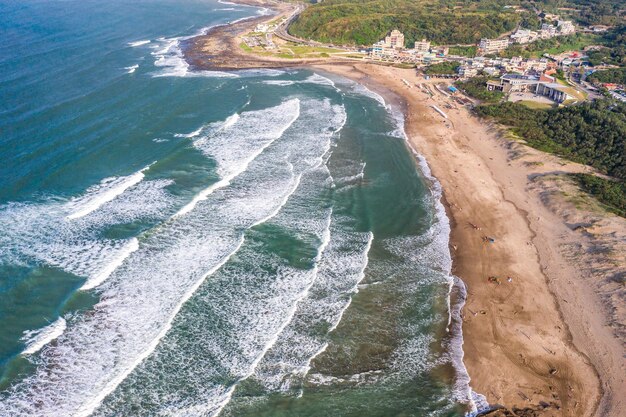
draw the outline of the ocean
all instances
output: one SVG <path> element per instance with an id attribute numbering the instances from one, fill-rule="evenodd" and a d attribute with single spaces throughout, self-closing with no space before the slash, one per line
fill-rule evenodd
<path id="1" fill-rule="evenodd" d="M 304 69 L 195 72 L 182 60 L 181 42 L 215 25 L 269 12 L 263 9 L 210 0 L 57 0 L 0 1 L 0 202 L 0 416 L 463 416 L 470 391 L 462 364 L 461 342 L 449 296 L 454 280 L 448 248 L 449 226 L 439 199 L 441 194 L 424 161 L 412 154 L 403 132 L 401 112 L 387 105 L 382 97 L 348 80 Z"/>

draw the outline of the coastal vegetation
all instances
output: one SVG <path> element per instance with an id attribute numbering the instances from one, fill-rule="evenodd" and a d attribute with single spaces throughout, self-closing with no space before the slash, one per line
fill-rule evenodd
<path id="1" fill-rule="evenodd" d="M 455 83 L 456 87 L 463 91 L 464 93 L 485 103 L 492 103 L 499 102 L 505 95 L 500 91 L 490 91 L 486 89 L 486 84 L 489 79 L 488 77 L 473 77 L 463 81 L 458 81 Z"/>
<path id="2" fill-rule="evenodd" d="M 338 44 L 370 45 L 384 37 L 391 29 L 397 29 L 405 34 L 405 46 L 412 46 L 415 41 L 426 38 L 437 44 L 471 44 L 476 42 L 482 37 L 496 37 L 503 33 L 514 30 L 522 17 L 512 9 L 503 8 L 506 2 L 501 0 L 484 0 L 464 3 L 460 6 L 443 0 L 426 0 L 418 2 L 407 0 L 326 0 L 309 7 L 290 25 L 289 30 L 294 36 Z"/>
<path id="3" fill-rule="evenodd" d="M 429 75 L 451 75 L 449 74 L 455 75 L 460 65 L 459 63 L 451 61 L 446 61 L 438 63 L 429 66 L 423 71 Z"/>
<path id="4" fill-rule="evenodd" d="M 525 140 L 530 145 L 541 150 L 555 153 L 572 160 L 590 165 L 605 173 L 621 180 L 626 180 L 626 104 L 607 99 L 583 103 L 573 106 L 545 110 L 529 108 L 521 104 L 508 102 L 504 103 L 483 105 L 475 108 L 479 116 L 490 117 L 511 128 L 514 133 Z"/>
<path id="5" fill-rule="evenodd" d="M 586 192 L 592 195 L 610 211 L 625 218 L 626 216 L 626 181 L 614 181 L 593 175 L 585 174 L 573 174 L 572 176 L 581 188 Z"/>
<path id="6" fill-rule="evenodd" d="M 369 45 L 381 39 L 394 28 L 404 32 L 407 48 L 424 37 L 437 44 L 462 45 L 475 44 L 481 37 L 495 38 L 518 27 L 538 29 L 541 25 L 544 12 L 556 13 L 564 18 L 572 18 L 580 25 L 616 25 L 620 23 L 620 11 L 624 6 L 623 0 L 543 0 L 531 3 L 512 0 L 484 0 L 453 2 L 445 0 L 424 0 L 417 2 L 409 0 L 327 0 L 309 6 L 294 22 L 289 29 L 294 36 L 338 44 Z M 545 50 L 562 51 L 567 50 L 567 44 L 574 46 L 586 46 L 591 38 L 587 35 L 550 42 L 526 51 L 530 54 Z"/>
<path id="7" fill-rule="evenodd" d="M 626 84 L 626 66 L 621 68 L 616 68 L 598 71 L 589 76 L 588 79 L 593 82 L 610 83 L 622 84 Z"/>
<path id="8" fill-rule="evenodd" d="M 623 66 L 626 65 L 626 25 L 622 25 L 612 29 L 602 36 L 602 43 L 603 47 L 589 52 L 588 55 L 589 62 L 593 65 L 602 65 L 602 64 Z"/>
<path id="9" fill-rule="evenodd" d="M 450 55 L 454 55 L 468 57 L 472 57 L 476 56 L 477 52 L 477 46 L 451 46 L 449 49 L 449 53 Z"/>
<path id="10" fill-rule="evenodd" d="M 500 52 L 500 56 L 508 58 L 519 56 L 526 58 L 538 58 L 545 54 L 557 54 L 568 51 L 575 51 L 584 49 L 587 46 L 600 43 L 602 40 L 601 36 L 592 34 L 581 33 L 578 33 L 566 36 L 562 36 L 546 39 L 541 39 L 531 43 L 523 45 L 514 45 Z"/>

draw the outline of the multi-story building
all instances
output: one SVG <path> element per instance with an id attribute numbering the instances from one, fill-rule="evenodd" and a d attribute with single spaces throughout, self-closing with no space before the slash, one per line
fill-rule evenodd
<path id="1" fill-rule="evenodd" d="M 500 81 L 487 81 L 487 89 L 491 91 L 501 91 L 505 93 L 518 92 L 528 92 L 547 97 L 557 103 L 562 103 L 567 100 L 576 99 L 578 94 L 572 87 L 566 86 L 553 82 L 553 78 L 549 77 L 542 77 L 526 76 L 515 74 L 506 74 L 500 77 Z"/>
<path id="2" fill-rule="evenodd" d="M 492 39 L 484 38 L 480 40 L 479 48 L 484 54 L 488 54 L 500 51 L 506 49 L 509 45 L 509 39 Z"/>
<path id="3" fill-rule="evenodd" d="M 418 52 L 429 52 L 430 50 L 430 41 L 425 40 L 427 39 L 423 39 L 420 41 L 416 41 L 414 45 L 414 49 Z"/>
<path id="4" fill-rule="evenodd" d="M 518 29 L 515 33 L 510 36 L 511 43 L 526 44 L 532 42 L 538 38 L 539 34 L 534 31 L 523 29 Z"/>
<path id="5" fill-rule="evenodd" d="M 561 35 L 567 35 L 575 33 L 576 30 L 572 21 L 565 21 L 559 20 L 557 23 L 557 30 L 560 36 Z"/>
<path id="6" fill-rule="evenodd" d="M 386 36 L 385 40 L 384 42 L 386 47 L 398 49 L 403 49 L 405 40 L 404 35 L 399 31 L 394 29 L 390 34 L 391 35 Z"/>
<path id="7" fill-rule="evenodd" d="M 539 33 L 539 37 L 543 39 L 547 39 L 556 36 L 556 28 L 553 24 L 549 23 L 543 23 L 541 29 Z"/>

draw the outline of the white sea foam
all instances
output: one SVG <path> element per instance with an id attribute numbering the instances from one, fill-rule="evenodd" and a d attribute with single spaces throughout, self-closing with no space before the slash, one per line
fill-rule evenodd
<path id="1" fill-rule="evenodd" d="M 123 263 L 125 259 L 139 248 L 139 241 L 135 238 L 131 238 L 127 244 L 123 246 L 116 257 L 102 269 L 88 279 L 80 289 L 83 290 L 88 290 L 97 287 L 109 277 L 109 275 Z"/>
<path id="2" fill-rule="evenodd" d="M 26 348 L 22 351 L 22 355 L 31 355 L 39 351 L 46 345 L 57 338 L 62 335 L 66 328 L 66 321 L 62 318 L 58 318 L 56 321 L 47 326 L 37 330 L 24 332 L 24 336 L 22 338 L 26 343 Z"/>
<path id="3" fill-rule="evenodd" d="M 404 118 L 402 113 L 388 106 L 395 119 L 399 136 L 403 138 L 417 159 L 421 171 L 424 176 L 429 181 L 432 194 L 432 203 L 435 209 L 435 220 L 431 229 L 425 238 L 433 240 L 431 244 L 424 247 L 431 253 L 426 255 L 428 259 L 446 273 L 450 289 L 446 301 L 449 307 L 449 330 L 451 336 L 448 345 L 449 354 L 456 373 L 453 395 L 456 401 L 467 404 L 470 409 L 470 414 L 488 408 L 488 404 L 484 396 L 472 390 L 469 375 L 463 361 L 464 353 L 462 348 L 463 344 L 462 323 L 460 312 L 463 306 L 465 298 L 465 284 L 458 278 L 451 274 L 452 262 L 449 246 L 450 224 L 441 200 L 442 194 L 441 186 L 437 179 L 433 177 L 429 166 L 425 158 L 417 152 L 410 142 L 404 130 Z M 453 291 L 457 291 L 457 303 L 452 305 L 450 299 Z"/>
<path id="4" fill-rule="evenodd" d="M 178 138 L 193 138 L 199 136 L 202 131 L 203 131 L 204 127 L 200 127 L 194 131 L 186 134 L 175 134 L 174 136 Z"/>
<path id="5" fill-rule="evenodd" d="M 129 176 L 116 178 L 109 178 L 102 181 L 101 184 L 94 188 L 89 190 L 87 196 L 74 200 L 68 204 L 74 211 L 66 217 L 69 219 L 76 219 L 87 215 L 96 210 L 104 204 L 112 200 L 125 191 L 143 180 L 145 176 L 144 172 L 149 169 L 150 165 Z"/>
<path id="6" fill-rule="evenodd" d="M 175 216 L 182 216 L 194 209 L 198 202 L 205 200 L 215 191 L 229 185 L 231 181 L 247 169 L 250 163 L 287 130 L 299 116 L 301 102 L 297 99 L 292 99 L 272 108 L 253 112 L 245 112 L 240 115 L 232 115 L 222 123 L 215 133 L 198 140 L 193 144 L 207 155 L 215 159 L 218 164 L 219 181 L 202 190 L 187 204 L 178 211 Z M 267 131 L 258 131 L 259 123 L 266 123 L 273 128 Z M 230 130 L 235 124 L 238 129 Z M 240 147 L 233 147 L 236 143 Z"/>
<path id="7" fill-rule="evenodd" d="M 162 68 L 161 70 L 153 74 L 153 77 L 198 77 L 221 78 L 238 78 L 237 74 L 231 72 L 213 71 L 190 71 L 190 66 L 184 58 L 184 55 L 180 46 L 180 42 L 199 35 L 211 28 L 203 28 L 200 32 L 191 36 L 171 38 L 163 38 L 158 40 L 160 46 L 151 53 L 155 58 L 154 66 Z"/>
<path id="8" fill-rule="evenodd" d="M 137 47 L 151 43 L 151 40 L 141 40 L 139 41 L 130 42 L 127 44 L 131 47 Z"/>
<path id="9" fill-rule="evenodd" d="M 296 81 L 290 80 L 263 80 L 262 83 L 268 85 L 287 86 L 288 86 L 292 85 L 296 83 Z"/>
<path id="10" fill-rule="evenodd" d="M 129 74 L 130 74 L 134 73 L 139 66 L 138 64 L 128 67 L 123 68 L 128 71 L 126 72 Z"/>
<path id="11" fill-rule="evenodd" d="M 173 183 L 171 180 L 152 180 L 139 183 L 110 201 L 103 204 L 95 211 L 86 216 L 71 220 L 67 219 L 67 213 L 76 210 L 75 200 L 68 202 L 53 200 L 36 203 L 9 204 L 0 207 L 0 230 L 4 230 L 0 237 L 0 262 L 6 262 L 18 265 L 44 265 L 56 267 L 71 273 L 91 279 L 98 276 L 102 279 L 107 278 L 103 275 L 128 248 L 128 241 L 124 240 L 105 239 L 101 235 L 101 231 L 112 225 L 131 222 L 142 219 L 157 219 L 163 216 L 168 207 L 172 206 L 172 196 L 165 191 L 165 187 Z M 77 200 L 90 201 L 103 190 L 98 186 Z"/>

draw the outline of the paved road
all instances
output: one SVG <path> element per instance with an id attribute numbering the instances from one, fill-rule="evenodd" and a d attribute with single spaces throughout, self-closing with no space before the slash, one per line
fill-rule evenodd
<path id="1" fill-rule="evenodd" d="M 306 7 L 303 5 L 298 5 L 292 14 L 288 17 L 286 21 L 280 25 L 274 30 L 274 34 L 280 38 L 294 43 L 305 44 L 310 44 L 311 42 L 293 36 L 288 33 L 288 27 Z"/>

